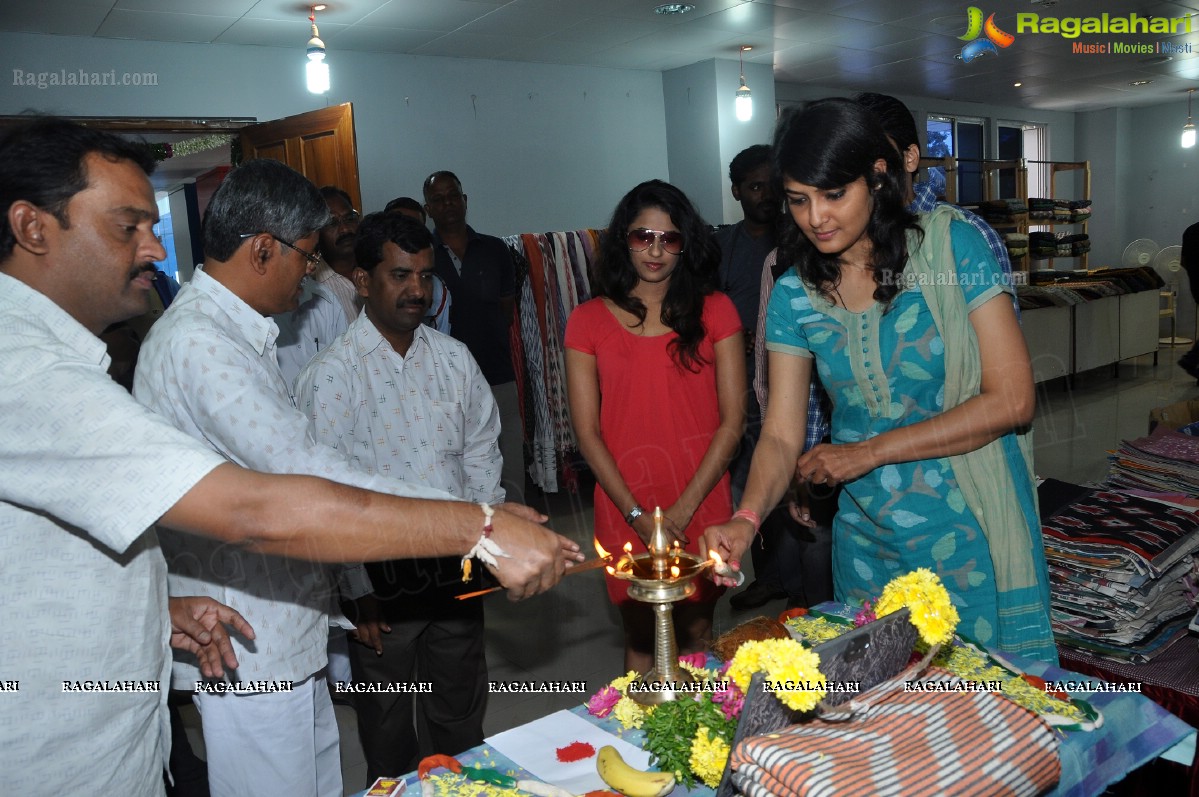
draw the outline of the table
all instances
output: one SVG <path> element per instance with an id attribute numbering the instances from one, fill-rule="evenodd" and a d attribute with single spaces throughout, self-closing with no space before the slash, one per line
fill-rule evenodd
<path id="1" fill-rule="evenodd" d="M 1119 693 L 1079 693 L 1104 715 L 1104 727 L 1090 732 L 1077 731 L 1061 733 L 1061 778 L 1057 788 L 1048 793 L 1054 797 L 1087 797 L 1101 794 L 1106 787 L 1121 780 L 1129 773 L 1183 742 L 1194 741 L 1195 729 L 1139 693 Z M 467 767 L 479 761 L 482 766 L 507 772 L 511 770 L 519 777 L 532 777 L 510 760 L 485 743 L 456 757 Z M 1027 672 L 1050 681 L 1087 679 L 1083 676 L 1057 667 L 1011 655 L 1004 656 Z M 605 730 L 640 747 L 645 734 L 639 730 L 622 730 L 615 718 L 598 719 L 588 714 L 581 704 L 572 711 Z M 670 797 L 714 797 L 714 790 L 701 785 L 689 790 L 677 786 Z M 833 604 L 821 604 L 817 609 L 826 613 L 852 617 L 852 610 Z M 419 795 L 415 773 L 405 775 L 411 795 Z"/>
<path id="2" fill-rule="evenodd" d="M 1150 662 L 1142 664 L 1125 664 L 1104 660 L 1070 648 L 1058 646 L 1063 663 L 1078 672 L 1114 683 L 1141 683 L 1141 694 L 1192 726 L 1199 725 L 1199 652 L 1193 637 L 1188 635 L 1177 640 Z M 1162 757 L 1191 767 L 1190 796 L 1199 797 L 1199 763 L 1193 739 L 1188 750 L 1182 744 Z"/>

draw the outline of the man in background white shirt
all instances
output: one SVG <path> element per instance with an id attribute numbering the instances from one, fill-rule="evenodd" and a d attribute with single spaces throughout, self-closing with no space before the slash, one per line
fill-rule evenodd
<path id="1" fill-rule="evenodd" d="M 355 250 L 358 267 L 353 273 L 365 310 L 340 339 L 310 362 L 297 381 L 297 402 L 309 417 L 314 438 L 340 451 L 361 469 L 445 490 L 465 500 L 502 503 L 499 413 L 490 388 L 466 345 L 423 324 L 434 290 L 433 237 L 422 223 L 399 213 L 369 214 L 360 224 Z M 443 558 L 386 562 L 367 566 L 375 594 L 360 601 L 365 618 L 376 614 L 386 632 L 350 649 L 356 682 L 432 683 L 429 694 L 371 693 L 353 695 L 369 781 L 413 770 L 420 755 L 416 728 L 427 728 L 426 749 L 456 753 L 482 743 L 487 684 L 482 601 L 456 601 L 454 596 L 474 588 L 461 582 L 456 560 Z"/>

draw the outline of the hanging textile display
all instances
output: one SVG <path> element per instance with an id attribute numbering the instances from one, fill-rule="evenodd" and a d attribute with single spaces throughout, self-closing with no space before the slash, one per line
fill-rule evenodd
<path id="1" fill-rule="evenodd" d="M 521 398 L 526 443 L 531 450 L 530 473 L 535 483 L 546 492 L 558 492 L 560 485 L 575 489 L 575 473 L 568 465 L 570 456 L 577 450 L 567 403 L 563 339 L 568 316 L 580 303 L 591 298 L 589 279 L 590 266 L 598 250 L 600 230 L 586 229 L 575 231 L 515 235 L 504 238 L 517 264 L 518 285 L 513 344 L 513 355 Z"/>

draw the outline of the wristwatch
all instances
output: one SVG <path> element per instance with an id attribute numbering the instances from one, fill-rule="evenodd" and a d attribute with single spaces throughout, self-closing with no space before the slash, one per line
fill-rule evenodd
<path id="1" fill-rule="evenodd" d="M 644 514 L 644 509 L 639 505 L 635 504 L 624 517 L 627 524 L 631 526 L 637 518 Z"/>

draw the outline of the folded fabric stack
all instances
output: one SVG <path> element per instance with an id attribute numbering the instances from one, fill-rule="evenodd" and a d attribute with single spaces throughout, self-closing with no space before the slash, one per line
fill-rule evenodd
<path id="1" fill-rule="evenodd" d="M 1091 200 L 1084 199 L 1078 200 L 1072 200 L 1041 198 L 1030 198 L 1027 203 L 1029 219 L 1035 223 L 1039 220 L 1055 223 L 1078 223 L 1088 220 L 1091 214 Z"/>
<path id="2" fill-rule="evenodd" d="M 1119 449 L 1109 456 L 1109 473 L 1106 484 L 1118 489 L 1133 489 L 1167 493 L 1180 493 L 1188 495 L 1199 495 L 1199 438 L 1158 425 L 1149 436 L 1124 441 Z"/>
<path id="3" fill-rule="evenodd" d="M 1027 219 L 1028 215 L 1028 206 L 1018 198 L 1002 198 L 982 202 L 977 210 L 978 214 L 992 226 L 1010 226 Z"/>
<path id="4" fill-rule="evenodd" d="M 1029 238 L 1030 253 L 1034 259 L 1042 259 L 1058 257 L 1075 257 L 1090 251 L 1090 240 L 1088 235 L 1084 233 L 1072 234 L 1056 234 L 1052 232 L 1039 231 L 1030 233 Z"/>
<path id="5" fill-rule="evenodd" d="M 1132 269 L 1101 269 L 1083 273 L 1049 270 L 1040 270 L 1029 272 L 1029 285 L 1017 286 L 1017 295 L 1022 309 L 1056 306 L 1069 306 L 1104 297 L 1159 289 L 1163 283 L 1160 276 L 1149 267 Z"/>
<path id="6" fill-rule="evenodd" d="M 1055 203 L 1053 199 L 1043 198 L 1029 198 L 1027 202 L 1030 220 L 1039 220 L 1054 221 L 1054 213 Z"/>
<path id="7" fill-rule="evenodd" d="M 1003 237 L 1005 246 L 1011 259 L 1015 260 L 1028 254 L 1029 250 L 1029 235 L 1026 233 L 1006 233 Z"/>
<path id="8" fill-rule="evenodd" d="M 841 794 L 905 795 L 946 792 L 950 783 L 955 794 L 1039 795 L 1058 784 L 1061 772 L 1058 738 L 1052 729 L 1036 716 L 998 694 L 987 692 L 953 692 L 961 680 L 935 669 L 916 684 L 942 684 L 946 693 L 918 690 L 899 692 L 877 706 L 863 718 L 843 722 L 809 721 L 772 733 L 749 737 L 735 747 L 730 758 L 735 786 L 748 797 L 793 797 Z M 984 749 L 987 755 L 969 754 Z"/>
<path id="9" fill-rule="evenodd" d="M 1069 213 L 1069 217 L 1068 221 L 1072 223 L 1079 223 L 1088 220 L 1091 214 L 1091 200 L 1084 199 L 1082 200 L 1060 200 L 1066 203 Z"/>
<path id="10" fill-rule="evenodd" d="M 1058 643 L 1109 660 L 1123 662 L 1147 662 L 1184 634 L 1195 607 L 1196 586 L 1194 553 L 1199 549 L 1199 519 L 1194 511 L 1160 502 L 1161 485 L 1151 490 L 1115 486 L 1111 477 L 1104 488 L 1087 493 L 1042 520 L 1042 530 L 1051 581 L 1052 622 Z"/>

